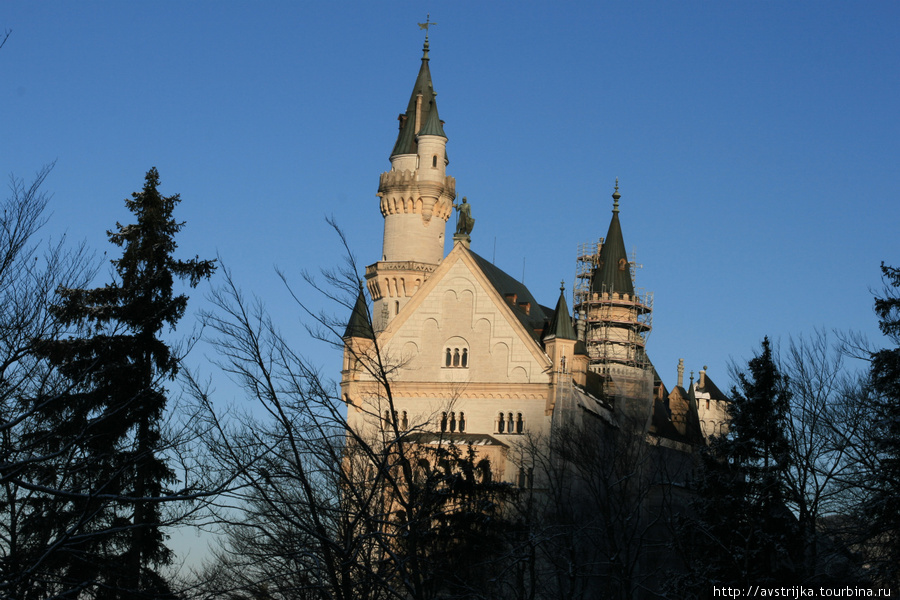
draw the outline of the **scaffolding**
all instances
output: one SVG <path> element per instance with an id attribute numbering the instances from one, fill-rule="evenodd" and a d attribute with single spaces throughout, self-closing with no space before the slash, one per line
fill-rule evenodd
<path id="1" fill-rule="evenodd" d="M 598 292 L 593 291 L 593 275 L 599 264 L 599 257 L 604 241 L 602 237 L 598 241 L 579 244 L 577 251 L 576 274 L 573 293 L 573 302 L 579 339 L 584 342 L 588 353 L 591 371 L 610 377 L 615 370 L 621 378 L 626 371 L 618 367 L 646 370 L 651 368 L 645 349 L 652 326 L 653 294 L 635 286 L 633 295 L 611 293 L 601 288 Z M 633 250 L 629 264 L 631 279 L 634 284 L 636 271 L 639 267 Z"/>

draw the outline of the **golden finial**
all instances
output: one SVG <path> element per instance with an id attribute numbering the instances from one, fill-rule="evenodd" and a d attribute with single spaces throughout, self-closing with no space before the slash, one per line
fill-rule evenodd
<path id="1" fill-rule="evenodd" d="M 616 177 L 614 194 L 612 196 L 614 200 L 614 207 L 613 212 L 618 214 L 619 210 L 619 199 L 621 196 L 618 190 L 618 178 Z"/>
<path id="2" fill-rule="evenodd" d="M 434 22 L 430 22 L 430 14 L 426 14 L 426 23 L 418 23 L 419 28 L 425 30 L 426 32 L 425 40 L 423 48 L 424 58 L 428 58 L 429 42 L 428 38 L 429 28 L 431 26 L 438 25 Z"/>

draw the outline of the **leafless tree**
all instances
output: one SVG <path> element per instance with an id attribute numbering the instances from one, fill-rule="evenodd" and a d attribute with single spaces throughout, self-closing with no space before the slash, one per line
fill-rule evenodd
<path id="1" fill-rule="evenodd" d="M 56 507 L 48 490 L 57 491 L 50 483 L 52 472 L 65 450 L 60 447 L 52 456 L 46 453 L 37 418 L 41 406 L 34 402 L 35 398 L 50 398 L 62 390 L 60 378 L 35 354 L 36 342 L 61 333 L 61 327 L 48 310 L 55 298 L 57 288 L 82 285 L 94 274 L 94 262 L 83 245 L 67 248 L 64 237 L 58 241 L 44 244 L 37 238 L 47 219 L 48 195 L 40 189 L 52 169 L 52 164 L 41 169 L 30 183 L 10 177 L 10 194 L 3 203 L 0 218 L 0 486 L 0 597 L 28 597 L 34 587 L 34 578 L 52 559 L 56 549 L 65 542 L 65 531 L 62 536 L 49 525 Z"/>
<path id="2" fill-rule="evenodd" d="M 251 407 L 244 412 L 218 410 L 204 387 L 193 381 L 194 394 L 206 410 L 207 446 L 211 457 L 221 470 L 237 474 L 234 487 L 221 497 L 214 513 L 227 534 L 213 561 L 198 575 L 193 594 L 199 598 L 310 598 L 333 599 L 430 598 L 450 594 L 449 564 L 454 563 L 459 538 L 485 539 L 501 521 L 499 498 L 509 487 L 491 482 L 491 466 L 438 435 L 436 445 L 430 437 L 436 422 L 428 415 L 403 419 L 394 404 L 391 382 L 398 363 L 385 356 L 372 334 L 368 307 L 363 308 L 369 332 L 361 332 L 361 341 L 344 340 L 346 317 L 353 311 L 361 289 L 351 257 L 343 269 L 326 272 L 324 286 L 308 275 L 306 280 L 342 307 L 343 319 L 311 312 L 297 297 L 298 307 L 311 321 L 310 335 L 343 349 L 346 344 L 345 369 L 354 368 L 367 376 L 366 396 L 346 403 L 337 385 L 321 375 L 308 359 L 298 354 L 267 313 L 261 301 L 246 297 L 226 269 L 223 286 L 211 296 L 215 309 L 205 316 L 205 326 L 219 352 L 219 366 L 240 384 Z"/>
<path id="3" fill-rule="evenodd" d="M 874 458 L 869 438 L 874 416 L 872 403 L 867 399 L 868 387 L 866 372 L 863 368 L 854 369 L 852 358 L 847 356 L 838 340 L 832 339 L 826 331 L 817 331 L 812 336 L 793 338 L 780 358 L 781 371 L 787 376 L 792 394 L 787 430 L 791 465 L 787 473 L 788 505 L 797 518 L 803 547 L 801 573 L 806 581 L 838 580 L 846 581 L 861 574 L 854 571 L 853 550 L 860 542 L 860 526 L 854 515 L 864 496 L 864 490 L 860 485 L 862 475 L 872 467 Z"/>

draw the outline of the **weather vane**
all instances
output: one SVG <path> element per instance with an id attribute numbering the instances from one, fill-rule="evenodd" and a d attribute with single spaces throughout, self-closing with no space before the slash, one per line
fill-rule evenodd
<path id="1" fill-rule="evenodd" d="M 434 22 L 430 22 L 430 14 L 426 14 L 426 23 L 418 23 L 419 28 L 426 30 L 426 42 L 428 38 L 428 31 L 430 26 L 438 25 Z"/>

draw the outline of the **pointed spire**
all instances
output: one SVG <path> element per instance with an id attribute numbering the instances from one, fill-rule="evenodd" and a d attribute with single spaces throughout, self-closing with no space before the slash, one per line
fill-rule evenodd
<path id="1" fill-rule="evenodd" d="M 615 191 L 613 195 L 614 205 L 608 232 L 600 252 L 598 267 L 593 271 L 592 292 L 603 293 L 603 292 L 634 295 L 634 288 L 630 268 L 619 219 L 619 202 L 618 179 L 616 179 Z"/>
<path id="2" fill-rule="evenodd" d="M 415 154 L 417 150 L 416 136 L 420 134 L 437 135 L 446 138 L 442 125 L 437 113 L 436 99 L 429 67 L 429 45 L 427 33 L 427 27 L 437 24 L 427 21 L 419 24 L 420 28 L 426 29 L 426 38 L 423 48 L 423 54 L 421 66 L 415 82 L 405 114 L 400 115 L 400 131 L 394 147 L 391 153 L 391 157 L 402 154 Z"/>
<path id="3" fill-rule="evenodd" d="M 564 282 L 561 282 L 559 299 L 547 330 L 547 334 L 543 337 L 546 339 L 554 337 L 559 339 L 572 340 L 577 339 L 571 320 L 565 296 L 565 289 Z"/>
<path id="4" fill-rule="evenodd" d="M 343 336 L 344 339 L 351 338 L 357 338 L 374 339 L 375 337 L 369 317 L 369 312 L 363 288 L 360 284 L 358 296 Z"/>

